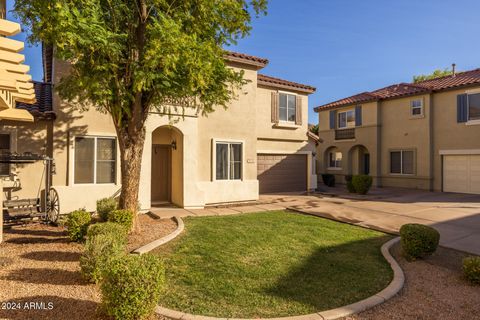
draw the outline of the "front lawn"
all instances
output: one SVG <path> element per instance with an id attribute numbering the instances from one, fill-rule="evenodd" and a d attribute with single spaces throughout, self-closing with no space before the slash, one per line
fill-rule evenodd
<path id="1" fill-rule="evenodd" d="M 162 306 L 194 314 L 223 317 L 274 317 L 306 314 L 346 305 L 373 295 L 388 285 L 393 273 L 380 252 L 381 245 L 392 237 L 382 233 L 320 218 L 282 211 L 236 215 L 232 216 L 187 218 L 185 232 L 178 238 L 154 252 L 165 257 L 167 274 L 166 291 L 160 302 Z"/>

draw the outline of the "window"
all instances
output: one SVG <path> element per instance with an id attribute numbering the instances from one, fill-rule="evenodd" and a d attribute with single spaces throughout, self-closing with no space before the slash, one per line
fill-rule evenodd
<path id="1" fill-rule="evenodd" d="M 400 151 L 394 151 L 390 152 L 391 163 L 390 172 L 393 174 L 414 174 L 414 151 L 406 151 L 402 150 Z"/>
<path id="2" fill-rule="evenodd" d="M 279 119 L 282 121 L 295 122 L 296 120 L 296 97 L 297 96 L 289 94 L 281 93 L 279 95 L 280 104 L 279 102 Z"/>
<path id="3" fill-rule="evenodd" d="M 341 168 L 342 154 L 341 152 L 330 152 L 329 155 L 329 168 Z"/>
<path id="4" fill-rule="evenodd" d="M 423 115 L 423 101 L 422 99 L 418 99 L 416 100 L 412 100 L 411 103 L 411 115 L 414 116 L 418 116 Z"/>
<path id="5" fill-rule="evenodd" d="M 0 152 L 1 154 L 10 153 L 10 134 L 0 134 Z M 9 176 L 10 174 L 10 164 L 6 163 L 0 163 L 0 176 Z"/>
<path id="6" fill-rule="evenodd" d="M 240 180 L 242 177 L 242 143 L 217 142 L 215 147 L 216 149 L 216 180 Z"/>
<path id="7" fill-rule="evenodd" d="M 86 184 L 84 183 L 96 184 L 115 183 L 116 171 L 116 138 L 90 137 L 75 137 L 75 144 L 74 171 L 74 183 L 79 184 Z"/>
<path id="8" fill-rule="evenodd" d="M 480 120 L 480 93 L 476 93 L 478 94 L 469 94 L 468 97 L 468 120 Z"/>
<path id="9" fill-rule="evenodd" d="M 349 110 L 347 111 L 338 113 L 338 127 L 339 129 L 346 128 L 351 128 L 355 127 L 355 111 L 353 110 Z"/>

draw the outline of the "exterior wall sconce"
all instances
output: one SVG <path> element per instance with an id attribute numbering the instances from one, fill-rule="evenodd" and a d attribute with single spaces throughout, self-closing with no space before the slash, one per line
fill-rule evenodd
<path id="1" fill-rule="evenodd" d="M 177 143 L 175 139 L 174 140 L 173 139 L 171 143 L 171 147 L 173 150 L 177 150 Z"/>

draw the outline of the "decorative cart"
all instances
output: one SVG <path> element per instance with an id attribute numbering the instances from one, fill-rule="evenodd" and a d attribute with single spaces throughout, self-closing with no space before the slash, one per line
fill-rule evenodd
<path id="1" fill-rule="evenodd" d="M 25 164 L 34 163 L 38 161 L 42 161 L 44 165 L 44 169 L 40 184 L 38 193 L 36 198 L 7 200 L 3 201 L 3 214 L 4 222 L 13 222 L 26 219 L 39 218 L 47 222 L 57 223 L 60 211 L 60 205 L 57 191 L 52 186 L 52 175 L 55 174 L 55 166 L 54 159 L 49 157 L 30 153 L 17 154 L 13 153 L 7 153 L 5 154 L 0 154 L 0 163 L 11 164 Z M 41 186 L 43 181 L 44 183 L 44 191 L 42 195 L 41 191 Z"/>

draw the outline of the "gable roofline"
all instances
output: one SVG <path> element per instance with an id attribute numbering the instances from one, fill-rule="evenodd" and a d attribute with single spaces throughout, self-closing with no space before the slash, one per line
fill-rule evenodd
<path id="1" fill-rule="evenodd" d="M 269 62 L 269 60 L 264 58 L 259 57 L 231 51 L 226 51 L 225 58 L 226 60 L 230 62 L 234 62 L 248 65 L 253 66 L 259 69 L 261 69 L 265 67 Z"/>
<path id="2" fill-rule="evenodd" d="M 282 79 L 262 74 L 257 74 L 257 85 L 262 86 L 288 90 L 309 94 L 315 93 L 316 88 L 305 84 L 302 84 Z"/>
<path id="3" fill-rule="evenodd" d="M 313 111 L 317 112 L 354 104 L 394 99 L 421 94 L 437 92 L 476 85 L 480 85 L 480 68 L 472 70 L 459 72 L 454 75 L 445 76 L 416 83 L 401 83 L 392 85 L 369 92 L 365 92 L 345 98 L 323 105 L 315 107 Z"/>

